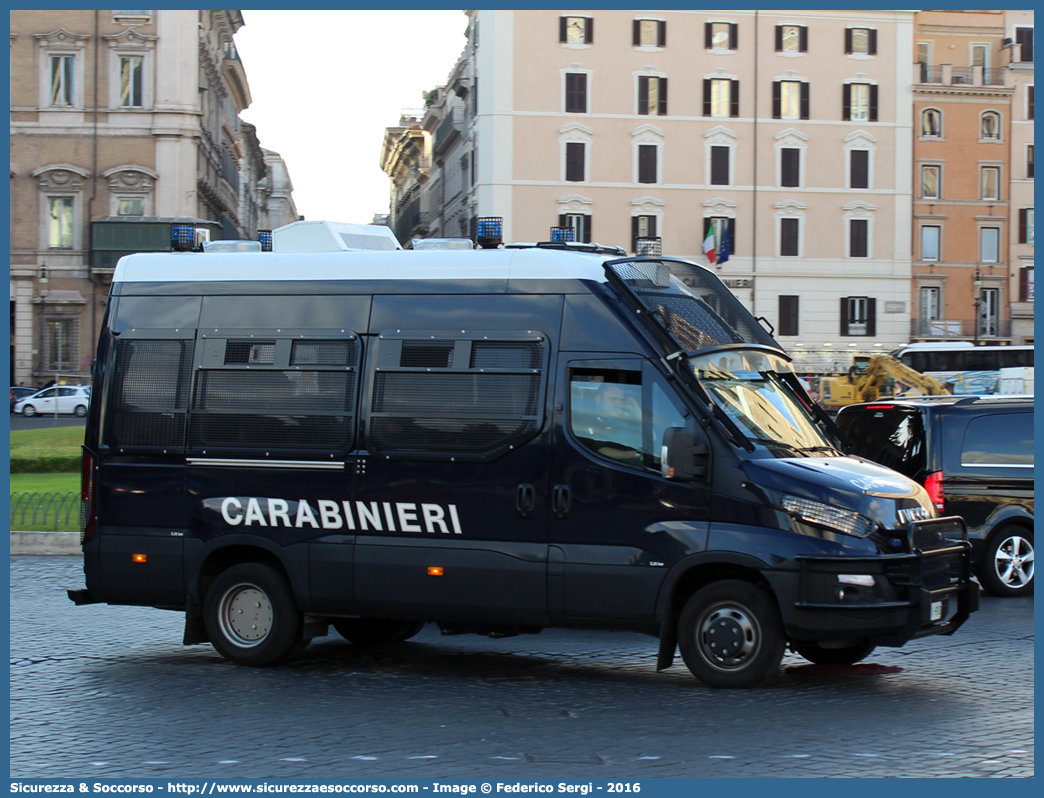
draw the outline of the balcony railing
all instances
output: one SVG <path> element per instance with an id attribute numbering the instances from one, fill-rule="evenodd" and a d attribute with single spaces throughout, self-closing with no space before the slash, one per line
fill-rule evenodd
<path id="1" fill-rule="evenodd" d="M 1005 82 L 1003 68 L 983 68 L 983 85 L 996 85 L 1003 86 Z"/>
<path id="2" fill-rule="evenodd" d="M 948 64 L 932 65 L 917 63 L 915 68 L 921 84 L 943 84 L 969 86 L 1006 86 L 1005 67 L 952 66 Z"/>
<path id="3" fill-rule="evenodd" d="M 974 81 L 974 67 L 956 67 L 951 67 L 951 85 L 973 85 Z"/>
<path id="4" fill-rule="evenodd" d="M 461 133 L 463 126 L 462 109 L 458 108 L 451 108 L 449 112 L 436 130 L 434 148 L 436 152 L 442 152 L 444 148 L 453 141 L 455 137 Z"/>
<path id="5" fill-rule="evenodd" d="M 911 322 L 911 337 L 922 338 L 971 340 L 977 338 L 1011 338 L 1011 319 L 991 319 L 978 321 L 971 319 L 923 319 L 913 318 Z"/>
<path id="6" fill-rule="evenodd" d="M 921 83 L 932 83 L 941 84 L 943 80 L 942 73 L 942 67 L 937 65 L 935 66 L 924 64 L 920 64 L 921 70 Z"/>

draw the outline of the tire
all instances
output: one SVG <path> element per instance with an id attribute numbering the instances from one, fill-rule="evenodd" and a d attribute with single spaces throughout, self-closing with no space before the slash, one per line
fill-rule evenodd
<path id="1" fill-rule="evenodd" d="M 679 646 L 684 661 L 693 675 L 709 686 L 719 688 L 742 688 L 756 685 L 777 669 L 782 659 L 785 643 L 781 619 L 774 599 L 762 589 L 747 582 L 735 580 L 723 580 L 704 587 L 690 598 L 680 616 L 678 632 Z"/>
<path id="2" fill-rule="evenodd" d="M 869 656 L 877 647 L 864 639 L 851 646 L 840 648 L 823 648 L 814 643 L 796 644 L 792 647 L 798 654 L 810 662 L 819 665 L 849 665 L 857 663 Z"/>
<path id="3" fill-rule="evenodd" d="M 219 575 L 208 590 L 204 603 L 204 622 L 210 641 L 224 658 L 241 665 L 260 666 L 274 663 L 301 650 L 302 614 L 295 602 L 290 585 L 285 577 L 271 566 L 255 563 L 245 563 L 228 568 Z"/>
<path id="4" fill-rule="evenodd" d="M 23 406 L 22 410 L 22 414 L 27 417 L 34 417 L 36 414 L 36 410 L 34 406 L 29 404 Z"/>
<path id="5" fill-rule="evenodd" d="M 85 417 L 87 414 L 87 407 L 83 405 L 77 405 L 74 412 L 77 417 Z"/>
<path id="6" fill-rule="evenodd" d="M 402 642 L 413 637 L 421 631 L 425 624 L 420 622 L 374 618 L 341 618 L 333 621 L 334 628 L 342 637 L 356 645 L 388 645 Z"/>
<path id="7" fill-rule="evenodd" d="M 994 596 L 1015 597 L 1032 595 L 1034 588 L 1033 531 L 1017 525 L 1008 525 L 994 532 L 985 547 L 979 569 L 979 577 L 985 589 Z"/>

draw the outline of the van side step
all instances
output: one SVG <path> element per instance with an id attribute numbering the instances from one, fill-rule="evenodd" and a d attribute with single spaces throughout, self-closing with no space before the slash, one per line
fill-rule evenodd
<path id="1" fill-rule="evenodd" d="M 72 602 L 78 606 L 80 606 L 97 603 L 102 603 L 91 598 L 87 589 L 82 589 L 78 590 L 67 590 L 68 597 Z"/>

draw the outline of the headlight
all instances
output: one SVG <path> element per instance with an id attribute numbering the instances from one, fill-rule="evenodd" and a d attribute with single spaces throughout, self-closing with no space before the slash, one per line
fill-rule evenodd
<path id="1" fill-rule="evenodd" d="M 874 526 L 873 522 L 856 512 L 839 508 L 829 505 L 783 493 L 781 505 L 785 511 L 798 518 L 846 534 L 862 538 L 867 537 L 873 530 Z"/>

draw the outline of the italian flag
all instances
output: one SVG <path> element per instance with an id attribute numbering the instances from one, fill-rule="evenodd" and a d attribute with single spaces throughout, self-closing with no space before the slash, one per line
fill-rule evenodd
<path id="1" fill-rule="evenodd" d="M 707 236 L 703 243 L 703 251 L 707 256 L 711 264 L 715 264 L 716 260 L 714 226 L 712 225 L 709 229 Z"/>

